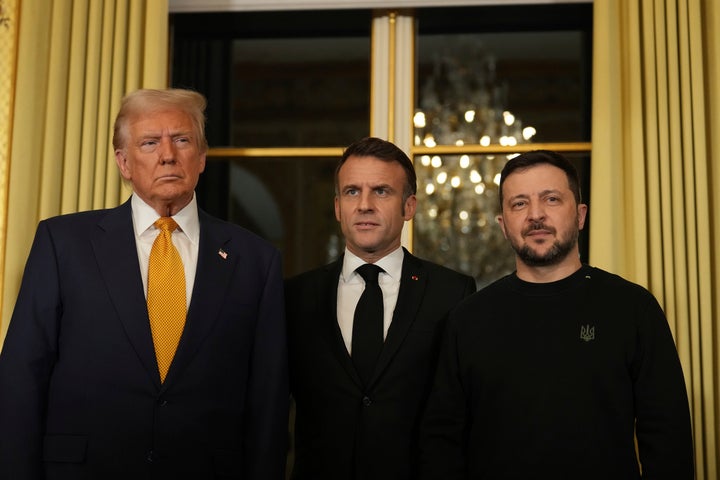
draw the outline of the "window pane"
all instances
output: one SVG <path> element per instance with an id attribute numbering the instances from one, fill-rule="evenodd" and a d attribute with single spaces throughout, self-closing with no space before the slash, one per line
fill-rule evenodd
<path id="1" fill-rule="evenodd" d="M 369 38 L 325 37 L 321 38 L 243 39 L 233 41 L 233 59 L 231 87 L 232 117 L 232 144 L 246 146 L 329 146 L 344 145 L 367 134 L 369 127 L 369 57 L 370 47 Z"/>
<path id="2" fill-rule="evenodd" d="M 298 147 L 343 146 L 368 134 L 370 111 L 370 32 L 372 20 L 371 11 L 343 10 L 338 11 L 264 12 L 238 12 L 171 15 L 173 45 L 171 78 L 173 86 L 194 88 L 208 97 L 208 139 L 211 147 Z"/>
<path id="3" fill-rule="evenodd" d="M 333 157 L 325 158 L 294 158 L 237 158 L 208 161 L 206 171 L 202 174 L 197 192 L 199 205 L 210 213 L 245 227 L 273 243 L 282 251 L 285 275 L 289 276 L 328 263 L 342 253 L 343 243 L 339 226 L 334 214 L 334 172 L 338 159 Z"/>
<path id="4" fill-rule="evenodd" d="M 418 77 L 415 123 L 415 145 L 495 144 L 510 145 L 531 142 L 562 142 L 589 141 L 590 31 L 591 11 L 588 6 L 543 6 L 449 9 L 425 9 L 420 12 L 418 44 Z"/>

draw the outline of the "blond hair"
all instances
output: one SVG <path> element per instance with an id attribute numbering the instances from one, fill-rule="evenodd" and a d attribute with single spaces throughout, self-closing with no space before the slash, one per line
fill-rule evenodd
<path id="1" fill-rule="evenodd" d="M 113 148 L 117 150 L 125 148 L 128 140 L 128 128 L 130 120 L 144 113 L 168 110 L 179 110 L 188 114 L 192 120 L 201 153 L 207 152 L 208 144 L 205 135 L 205 116 L 206 98 L 201 94 L 192 90 L 180 89 L 140 89 L 126 95 L 121 102 L 121 106 L 115 121 L 113 136 Z"/>

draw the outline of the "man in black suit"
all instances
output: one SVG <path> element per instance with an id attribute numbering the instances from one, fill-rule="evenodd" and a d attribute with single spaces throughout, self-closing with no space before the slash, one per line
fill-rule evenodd
<path id="1" fill-rule="evenodd" d="M 431 385 L 441 332 L 448 312 L 462 299 L 475 291 L 474 279 L 446 268 L 417 258 L 401 247 L 401 234 L 404 223 L 413 217 L 416 209 L 416 175 L 410 159 L 395 144 L 376 138 L 365 138 L 346 148 L 336 171 L 335 213 L 346 241 L 344 256 L 332 263 L 286 281 L 291 389 L 296 405 L 294 479 L 404 480 L 416 478 L 418 421 Z M 376 316 L 356 317 L 356 304 L 365 305 L 364 292 L 375 290 L 356 269 L 365 264 L 378 266 L 382 301 Z M 368 318 L 378 317 L 374 337 L 361 331 Z M 368 337 L 379 338 L 368 348 Z"/>
<path id="2" fill-rule="evenodd" d="M 65 479 L 282 479 L 286 451 L 288 398 L 286 345 L 280 252 L 246 230 L 210 216 L 197 208 L 194 189 L 205 166 L 207 146 L 204 133 L 205 98 L 193 91 L 174 90 L 140 90 L 125 97 L 115 124 L 113 143 L 119 171 L 134 189 L 130 199 L 117 208 L 84 212 L 47 219 L 39 223 L 0 360 L 0 478 L 16 480 Z M 160 282 L 164 268 L 155 268 L 157 245 L 163 245 L 176 271 Z M 163 298 L 171 283 L 177 287 L 171 298 Z"/>

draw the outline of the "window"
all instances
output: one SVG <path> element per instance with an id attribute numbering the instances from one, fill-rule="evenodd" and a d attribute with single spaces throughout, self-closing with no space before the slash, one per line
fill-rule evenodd
<path id="1" fill-rule="evenodd" d="M 334 169 L 343 147 L 371 132 L 372 99 L 383 108 L 394 109 L 390 102 L 377 101 L 377 85 L 372 85 L 371 72 L 386 65 L 370 54 L 382 50 L 384 39 L 372 38 L 374 21 L 388 13 L 369 10 L 312 10 L 287 12 L 172 13 L 172 86 L 196 88 L 208 97 L 208 165 L 197 189 L 200 208 L 249 228 L 276 244 L 283 251 L 286 275 L 292 275 L 332 260 L 344 247 L 333 209 Z M 397 91 L 414 91 L 415 104 L 407 111 L 393 111 L 415 121 L 413 131 L 399 132 L 418 170 L 419 207 L 409 238 L 415 254 L 472 274 L 482 285 L 513 268 L 513 256 L 494 221 L 497 210 L 495 177 L 508 155 L 537 147 L 566 151 L 580 169 L 586 199 L 589 195 L 590 84 L 592 4 L 572 4 L 421 8 L 396 14 L 412 18 L 417 29 L 413 47 L 397 53 L 411 59 L 416 71 L 410 84 L 396 86 Z M 587 259 L 587 234 L 581 236 L 581 254 Z M 525 127 L 534 127 L 534 134 L 523 138 Z"/>

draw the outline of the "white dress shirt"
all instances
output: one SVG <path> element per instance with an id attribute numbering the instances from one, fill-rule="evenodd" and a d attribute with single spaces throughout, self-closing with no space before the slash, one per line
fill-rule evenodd
<path id="1" fill-rule="evenodd" d="M 339 278 L 337 300 L 337 317 L 342 336 L 348 352 L 352 354 L 351 342 L 355 307 L 365 287 L 365 283 L 363 279 L 355 270 L 366 262 L 353 254 L 346 248 L 341 273 Z M 374 263 L 385 271 L 379 274 L 378 282 L 383 294 L 384 317 L 383 324 L 383 338 L 386 338 L 389 327 L 391 323 L 398 296 L 404 253 L 401 247 Z"/>
<path id="2" fill-rule="evenodd" d="M 186 300 L 189 307 L 193 289 L 198 257 L 200 229 L 197 205 L 194 193 L 191 202 L 172 217 L 179 226 L 172 234 L 172 241 L 178 251 L 184 265 L 186 284 Z M 160 230 L 154 226 L 154 222 L 160 217 L 154 209 L 148 205 L 134 193 L 131 198 L 132 215 L 139 263 L 146 299 L 147 297 L 147 288 L 149 257 L 152 245 Z"/>

